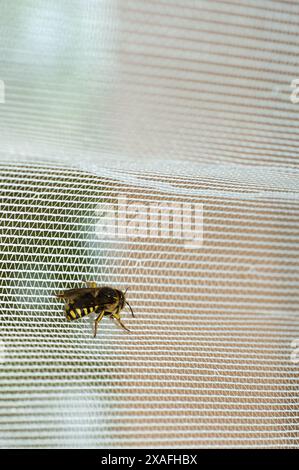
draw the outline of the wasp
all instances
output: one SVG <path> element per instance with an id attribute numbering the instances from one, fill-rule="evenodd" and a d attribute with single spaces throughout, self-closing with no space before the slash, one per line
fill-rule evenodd
<path id="1" fill-rule="evenodd" d="M 87 287 L 67 290 L 56 294 L 56 297 L 65 301 L 65 313 L 67 320 L 72 321 L 88 315 L 94 312 L 98 314 L 94 323 L 94 337 L 96 336 L 98 324 L 104 316 L 109 316 L 117 321 L 120 326 L 125 330 L 130 331 L 122 322 L 120 316 L 120 311 L 127 305 L 129 308 L 133 317 L 135 316 L 131 307 L 126 298 L 127 289 L 123 292 L 120 290 L 105 286 L 100 288 L 95 282 L 86 282 Z"/>

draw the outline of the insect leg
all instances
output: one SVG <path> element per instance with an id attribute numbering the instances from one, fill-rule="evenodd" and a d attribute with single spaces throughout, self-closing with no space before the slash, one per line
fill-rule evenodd
<path id="1" fill-rule="evenodd" d="M 110 316 L 117 321 L 117 322 L 121 327 L 129 332 L 131 331 L 123 324 L 123 323 L 120 318 L 120 315 L 118 313 L 114 313 Z"/>
<path id="2" fill-rule="evenodd" d="M 98 324 L 102 319 L 104 315 L 104 311 L 102 311 L 97 317 L 95 320 L 94 325 L 94 337 L 96 337 L 97 332 L 97 328 Z"/>

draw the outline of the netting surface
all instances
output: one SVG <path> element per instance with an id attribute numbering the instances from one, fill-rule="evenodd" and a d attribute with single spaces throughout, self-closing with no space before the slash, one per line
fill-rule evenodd
<path id="1" fill-rule="evenodd" d="M 290 82 L 297 76 L 298 33 L 298 5 L 285 2 L 255 1 L 76 1 L 1 2 L 1 78 L 5 83 L 5 102 L 0 104 L 1 129 L 0 168 L 1 207 L 0 404 L 0 447 L 299 447 L 299 353 L 298 283 L 299 211 L 297 105 L 290 101 Z M 52 294 L 62 289 L 83 286 L 84 279 L 125 289 L 137 319 L 124 312 L 123 320 L 132 332 L 128 335 L 107 318 L 101 322 L 97 338 L 92 337 L 92 317 L 69 323 L 64 317 L 63 306 Z"/>

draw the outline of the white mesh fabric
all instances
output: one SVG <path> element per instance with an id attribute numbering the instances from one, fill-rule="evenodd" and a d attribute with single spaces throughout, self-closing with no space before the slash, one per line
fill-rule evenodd
<path id="1" fill-rule="evenodd" d="M 1 229 L 0 446 L 11 447 L 298 447 L 298 395 L 299 379 L 295 340 L 299 340 L 298 293 L 298 160 L 296 120 L 299 107 L 290 101 L 290 82 L 296 77 L 298 5 L 284 2 L 160 1 L 42 1 L 1 3 L 1 78 L 5 83 L 5 102 L 0 104 L 1 126 Z M 203 246 L 189 247 L 185 237 L 159 237 L 146 230 L 137 237 L 100 235 L 101 210 L 106 210 L 105 228 L 115 224 L 119 198 L 126 198 L 128 207 L 138 203 L 140 222 L 145 209 L 157 215 L 173 203 L 179 212 L 185 206 L 203 207 Z M 124 312 L 123 320 L 132 332 L 127 334 L 106 318 L 101 322 L 97 338 L 92 338 L 92 318 L 69 323 L 53 292 L 82 285 L 84 279 L 128 289 L 128 297 L 137 319 Z M 121 227 L 133 220 L 129 209 L 126 221 L 122 212 L 116 218 Z M 170 231 L 177 228 L 171 218 Z"/>

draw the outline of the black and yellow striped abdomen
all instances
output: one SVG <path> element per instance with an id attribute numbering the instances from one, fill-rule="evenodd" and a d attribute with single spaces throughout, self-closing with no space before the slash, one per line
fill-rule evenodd
<path id="1" fill-rule="evenodd" d="M 77 304 L 70 305 L 66 305 L 65 309 L 66 315 L 67 320 L 76 320 L 88 315 L 94 312 L 98 312 L 99 306 L 93 306 L 79 307 L 75 305 Z"/>

